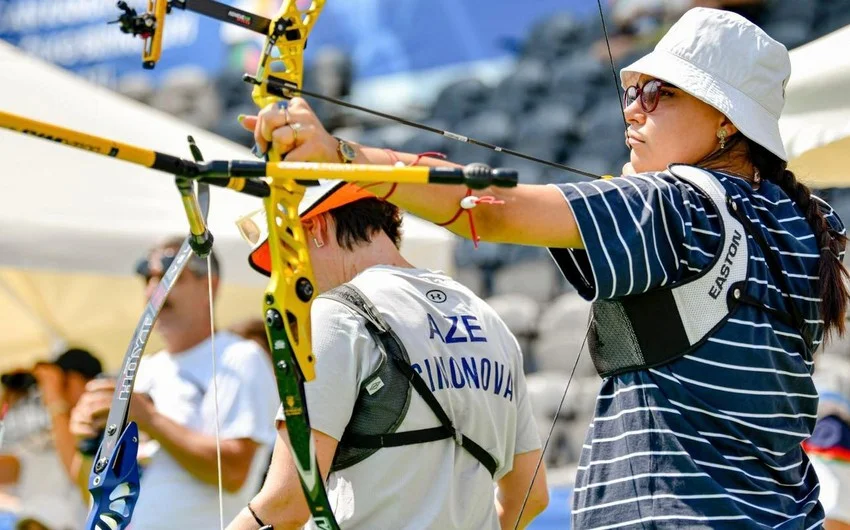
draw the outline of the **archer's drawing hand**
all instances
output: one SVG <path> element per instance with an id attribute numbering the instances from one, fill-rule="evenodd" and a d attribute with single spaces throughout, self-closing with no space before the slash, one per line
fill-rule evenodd
<path id="1" fill-rule="evenodd" d="M 71 413 L 70 426 L 71 433 L 80 439 L 89 439 L 97 436 L 105 427 L 115 388 L 115 381 L 111 379 L 96 379 L 89 382 L 86 386 L 86 390 Z M 153 403 L 149 396 L 145 394 L 134 392 L 131 401 L 129 412 L 129 419 L 136 422 L 141 430 L 146 431 L 156 411 Z"/>
<path id="2" fill-rule="evenodd" d="M 95 379 L 86 384 L 85 391 L 78 401 L 71 413 L 69 428 L 72 434 L 79 439 L 89 439 L 97 437 L 105 425 L 112 399 L 115 381 L 108 379 Z"/>
<path id="3" fill-rule="evenodd" d="M 338 142 L 323 126 L 305 99 L 297 97 L 287 102 L 283 101 L 268 106 L 261 110 L 258 116 L 246 116 L 240 120 L 242 127 L 254 133 L 256 155 L 261 156 L 268 151 L 270 143 L 279 153 L 287 153 L 283 160 L 289 162 L 340 162 L 337 151 Z"/>

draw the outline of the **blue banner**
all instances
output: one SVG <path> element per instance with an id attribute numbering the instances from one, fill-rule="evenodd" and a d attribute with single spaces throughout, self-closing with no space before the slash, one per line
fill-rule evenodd
<path id="1" fill-rule="evenodd" d="M 515 0 L 328 0 L 310 39 L 306 60 L 325 46 L 336 47 L 351 55 L 359 79 L 495 58 L 510 54 L 509 43 L 521 41 L 534 23 L 557 12 L 569 11 L 579 16 L 590 15 L 596 4 L 590 0 L 542 0 L 521 2 Z M 62 66 L 102 84 L 113 85 L 124 75 L 142 73 L 140 62 L 141 40 L 121 33 L 116 25 L 106 24 L 119 16 L 114 0 L 0 0 L 0 37 L 32 54 Z M 146 74 L 155 82 L 174 68 L 196 67 L 212 77 L 227 67 L 251 70 L 259 50 L 260 37 L 240 28 L 229 26 L 197 14 L 174 9 L 165 26 L 163 58 L 156 69 Z M 243 0 L 230 3 L 248 11 L 271 17 L 279 10 L 281 0 Z M 146 6 L 137 0 L 131 4 L 141 12 Z"/>
<path id="2" fill-rule="evenodd" d="M 116 25 L 107 23 L 118 18 L 119 12 L 114 1 L 108 0 L 0 0 L 0 37 L 31 54 L 71 70 L 101 84 L 112 85 L 121 77 L 129 73 L 138 73 L 141 69 L 141 40 L 122 33 Z M 220 24 L 213 20 L 176 10 L 167 19 L 163 45 L 163 54 L 169 60 L 147 75 L 155 79 L 165 74 L 172 68 L 192 65 L 207 71 L 214 71 L 221 67 L 226 48 L 220 37 Z"/>

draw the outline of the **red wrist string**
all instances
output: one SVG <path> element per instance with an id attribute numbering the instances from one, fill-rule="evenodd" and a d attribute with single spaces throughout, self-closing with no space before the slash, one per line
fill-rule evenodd
<path id="1" fill-rule="evenodd" d="M 465 196 L 460 202 L 460 207 L 451 219 L 443 223 L 439 223 L 438 226 L 447 226 L 452 224 L 460 217 L 463 212 L 467 212 L 470 228 L 471 238 L 476 249 L 477 249 L 480 238 L 477 233 L 474 222 L 474 218 L 471 210 L 480 204 L 501 205 L 506 203 L 492 196 L 487 196 L 477 197 L 472 195 L 472 190 L 468 188 Z"/>
<path id="2" fill-rule="evenodd" d="M 443 159 L 447 158 L 445 154 L 438 152 L 431 151 L 427 152 L 416 154 L 416 158 L 412 164 L 409 165 L 416 166 L 420 162 L 422 158 L 427 157 Z"/>

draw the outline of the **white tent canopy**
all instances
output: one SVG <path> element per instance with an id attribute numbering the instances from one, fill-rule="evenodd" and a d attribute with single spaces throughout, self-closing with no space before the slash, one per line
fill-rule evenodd
<path id="1" fill-rule="evenodd" d="M 187 223 L 172 177 L 159 172 L 0 129 L 0 158 L 3 162 L 3 189 L 0 193 L 0 370 L 44 356 L 57 340 L 91 347 L 113 367 L 122 354 L 143 305 L 138 279 L 132 277 L 133 264 L 152 244 L 168 235 L 186 233 Z M 246 149 L 26 55 L 0 40 L 0 110 L 191 159 L 186 140 L 188 133 L 194 137 L 206 159 L 250 159 Z M 260 293 L 266 280 L 247 266 L 248 244 L 242 241 L 234 223 L 238 217 L 261 207 L 261 200 L 220 189 L 212 189 L 209 223 L 223 267 L 220 325 L 259 315 Z M 451 267 L 453 237 L 448 232 L 409 216 L 405 222 L 405 256 L 419 267 L 446 269 Z"/>
<path id="2" fill-rule="evenodd" d="M 790 167 L 806 182 L 817 187 L 850 187 L 850 98 L 846 95 L 850 84 L 850 56 L 846 53 L 850 48 L 850 25 L 791 51 L 792 75 L 786 90 L 787 102 L 779 125 L 791 163 Z"/>

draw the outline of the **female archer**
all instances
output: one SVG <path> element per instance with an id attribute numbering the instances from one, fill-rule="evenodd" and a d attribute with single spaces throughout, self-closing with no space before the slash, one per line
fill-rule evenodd
<path id="1" fill-rule="evenodd" d="M 818 398 L 812 381 L 813 353 L 829 331 L 843 332 L 848 296 L 842 259 L 846 231 L 834 212 L 786 169 L 787 158 L 777 125 L 791 68 L 787 49 L 750 22 L 731 12 L 700 8 L 688 10 L 649 54 L 621 71 L 630 158 L 622 177 L 592 182 L 487 190 L 505 205 L 475 207 L 468 218 L 459 214 L 464 193 L 450 187 L 385 184 L 369 191 L 419 216 L 448 227 L 469 238 L 473 221 L 482 240 L 548 247 L 565 276 L 594 307 L 589 340 L 591 356 L 603 380 L 578 467 L 572 510 L 575 528 L 671 527 L 752 528 L 820 528 L 824 515 L 818 500 L 818 479 L 800 445 L 815 427 Z M 288 153 L 287 160 L 441 165 L 448 162 L 339 142 L 326 132 L 303 100 L 293 100 L 288 109 L 270 108 L 245 121 L 262 150 L 270 143 Z"/>

